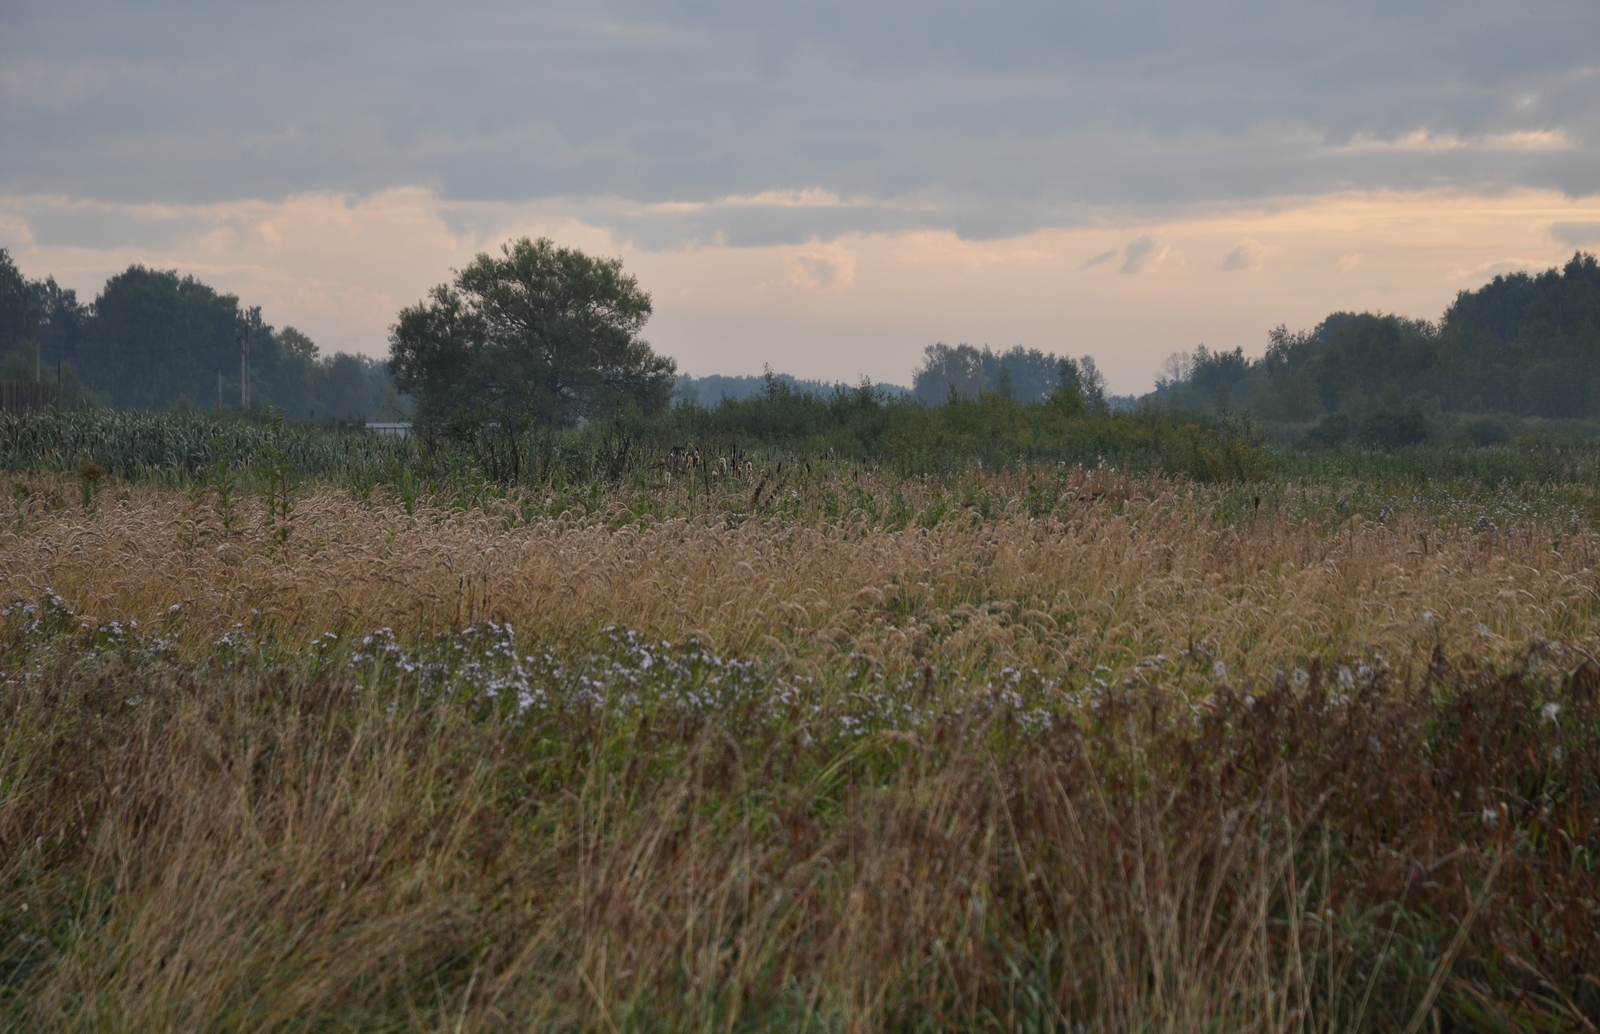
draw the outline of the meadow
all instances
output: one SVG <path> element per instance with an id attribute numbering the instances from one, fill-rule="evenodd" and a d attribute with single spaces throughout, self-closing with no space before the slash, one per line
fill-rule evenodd
<path id="1" fill-rule="evenodd" d="M 243 424 L 206 436 L 189 417 L 139 426 L 165 437 L 142 452 L 87 419 L 54 451 L 17 437 L 66 433 L 35 422 L 0 439 L 0 1015 L 12 1028 L 48 1030 L 1586 1030 L 1600 1013 L 1600 524 L 1594 451 L 1571 446 L 1306 455 L 1260 451 L 1229 428 L 1151 420 L 1109 433 L 1036 408 L 1004 418 L 1046 455 L 922 465 L 906 446 L 956 432 L 735 434 L 735 413 L 700 412 L 700 438 L 612 428 L 546 443 L 518 481 L 485 480 L 470 457 L 359 436 Z"/>

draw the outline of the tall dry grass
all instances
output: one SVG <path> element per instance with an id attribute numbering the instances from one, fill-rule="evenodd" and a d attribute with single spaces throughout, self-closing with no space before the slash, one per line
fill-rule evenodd
<path id="1" fill-rule="evenodd" d="M 885 511 L 901 506 L 908 526 L 889 531 L 856 509 L 831 520 L 798 521 L 780 512 L 635 519 L 618 501 L 585 514 L 525 519 L 513 501 L 466 510 L 357 502 L 336 491 L 302 497 L 287 541 L 264 520 L 260 502 L 246 499 L 225 523 L 213 505 L 173 491 L 131 489 L 92 508 L 49 504 L 47 492 L 0 493 L 0 599 L 35 598 L 47 586 L 93 619 L 159 621 L 178 606 L 186 634 L 212 639 L 237 623 L 288 638 L 389 626 L 403 638 L 493 618 L 539 638 L 582 639 L 611 624 L 678 641 L 693 634 L 725 651 L 783 656 L 804 670 L 852 658 L 904 673 L 925 665 L 958 673 L 1012 666 L 1120 673 L 1195 645 L 1233 669 L 1266 672 L 1316 656 L 1380 657 L 1389 665 L 1419 664 L 1433 648 L 1503 659 L 1536 637 L 1593 645 L 1600 620 L 1594 532 L 1532 524 L 1482 531 L 1410 516 L 1383 523 L 1353 519 L 1333 528 L 1267 511 L 1223 523 L 1216 514 L 1229 490 L 1117 478 L 1032 517 L 1021 477 L 973 477 L 989 516 L 917 497 L 917 482 L 872 482 L 854 490 Z"/>
<path id="2" fill-rule="evenodd" d="M 953 715 L 921 736 L 882 735 L 841 745 L 713 717 L 691 729 L 660 712 L 622 723 L 577 708 L 526 724 L 473 711 L 460 697 L 419 698 L 400 680 L 375 682 L 262 662 L 206 670 L 45 651 L 5 683 L 0 743 L 0 1015 L 26 1029 L 207 1030 L 893 1029 L 1252 1030 L 1584 1029 L 1600 1000 L 1596 852 L 1600 804 L 1600 677 L 1591 666 L 1555 682 L 1454 671 L 1441 661 L 1418 684 L 1223 692 L 1201 712 L 1167 691 L 1113 692 L 1056 728 L 1019 737 L 1004 719 Z"/>
<path id="3" fill-rule="evenodd" d="M 812 520 L 778 508 L 644 517 L 622 497 L 555 518 L 504 499 L 471 511 L 305 495 L 288 534 L 266 523 L 259 502 L 133 489 L 74 500 L 35 480 L 3 494 L 0 597 L 37 601 L 48 585 L 74 610 L 0 618 L 0 1016 L 23 1029 L 281 1030 L 1302 1030 L 1591 1029 L 1600 1001 L 1600 675 L 1583 659 L 1595 637 L 1594 534 L 1579 527 L 1468 528 L 1414 517 L 1324 527 L 1183 484 L 1098 475 L 1042 508 L 1024 478 L 970 478 L 967 507 L 926 483 L 855 482 L 852 507 Z M 597 690 L 578 660 L 611 624 L 764 660 L 774 697 L 802 687 L 850 699 L 860 668 L 896 671 L 923 718 L 862 735 L 796 717 L 793 706 L 718 709 L 691 693 L 649 697 L 641 654 Z M 522 710 L 447 673 L 431 683 L 383 650 L 306 645 L 322 632 L 392 627 L 403 642 L 482 620 L 510 621 L 556 659 L 539 674 L 549 705 Z M 1014 706 L 999 671 L 1031 665 L 1065 677 Z M 94 626 L 130 618 L 176 646 L 142 642 Z"/>

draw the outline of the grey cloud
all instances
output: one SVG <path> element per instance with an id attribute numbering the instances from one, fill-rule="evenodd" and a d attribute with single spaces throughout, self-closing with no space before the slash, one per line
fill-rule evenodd
<path id="1" fill-rule="evenodd" d="M 192 212 L 166 211 L 89 203 L 65 204 L 24 203 L 7 205 L 6 209 L 19 217 L 26 224 L 35 244 L 46 247 L 78 247 L 90 249 L 132 247 L 166 250 L 216 226 L 216 221 Z"/>
<path id="2" fill-rule="evenodd" d="M 1115 258 L 1117 254 L 1117 250 L 1113 249 L 1102 252 L 1087 259 L 1082 264 L 1082 268 L 1091 268 L 1095 266 L 1103 264 Z"/>
<path id="3" fill-rule="evenodd" d="M 1550 236 L 1557 241 L 1569 245 L 1580 246 L 1600 243 L 1600 222 L 1557 222 L 1552 224 L 1549 229 Z"/>
<path id="4" fill-rule="evenodd" d="M 636 205 L 606 207 L 610 225 L 646 246 L 671 247 L 699 239 L 760 244 L 831 237 L 847 231 L 936 227 L 985 238 L 1076 220 L 1103 206 L 1153 213 L 1209 203 L 1353 188 L 1559 189 L 1573 195 L 1600 192 L 1600 77 L 1592 69 L 1600 7 L 1572 0 L 1513 5 L 1476 0 L 1399 5 L 1366 0 L 1300 6 L 1241 0 L 1199 6 L 1175 0 L 969 3 L 735 3 L 731 0 L 440 4 L 389 3 L 233 5 L 68 0 L 8 8 L 0 41 L 0 192 L 139 202 L 201 202 L 423 184 L 454 200 L 625 198 Z M 721 197 L 813 187 L 868 204 L 771 210 L 710 205 Z M 655 201 L 708 202 L 697 215 L 665 217 L 643 210 Z M 1517 149 L 1512 134 L 1559 133 L 1565 147 Z M 1441 146 L 1404 145 L 1419 130 Z"/>
<path id="5" fill-rule="evenodd" d="M 1239 243 L 1225 255 L 1219 264 L 1219 269 L 1229 272 L 1253 270 L 1259 266 L 1264 250 L 1257 242 L 1246 240 Z"/>
<path id="6" fill-rule="evenodd" d="M 830 239 L 851 232 L 888 232 L 916 229 L 926 224 L 926 213 L 880 205 L 825 207 L 766 204 L 710 204 L 693 211 L 631 210 L 627 206 L 578 204 L 570 210 L 584 220 L 609 226 L 632 245 L 647 249 L 663 249 L 692 244 L 718 244 L 736 246 L 803 243 L 812 239 Z"/>
<path id="7" fill-rule="evenodd" d="M 1159 256 L 1157 243 L 1152 237 L 1146 236 L 1130 242 L 1123 251 L 1124 261 L 1118 272 L 1126 274 L 1136 274 L 1145 270 L 1153 260 Z"/>
<path id="8" fill-rule="evenodd" d="M 826 287 L 844 282 L 847 268 L 837 259 L 826 256 L 814 256 L 800 255 L 792 260 L 798 281 L 809 286 Z"/>

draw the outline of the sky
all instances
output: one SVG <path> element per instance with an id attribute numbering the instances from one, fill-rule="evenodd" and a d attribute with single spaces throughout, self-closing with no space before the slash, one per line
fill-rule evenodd
<path id="1" fill-rule="evenodd" d="M 556 3 L 0 1 L 0 242 L 29 277 L 51 275 L 91 299 L 107 276 L 134 262 L 191 273 L 333 349 L 384 355 L 395 314 L 483 252 L 524 234 L 620 258 L 656 301 L 646 338 L 693 374 L 786 371 L 805 378 L 907 382 L 925 346 L 937 341 L 1093 355 L 1117 392 L 1147 391 L 1167 354 L 1199 345 L 1261 353 L 1272 326 L 1310 327 L 1334 310 L 1374 310 L 1435 319 L 1458 293 L 1505 271 L 1543 269 L 1600 246 L 1600 5 L 1588 0 L 1318 1 L 790 3 L 710 0 Z"/>

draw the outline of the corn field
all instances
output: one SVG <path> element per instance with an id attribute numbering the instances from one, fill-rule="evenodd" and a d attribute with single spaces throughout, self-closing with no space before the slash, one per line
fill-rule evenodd
<path id="1" fill-rule="evenodd" d="M 304 426 L 272 426 L 240 420 L 221 420 L 201 414 L 159 413 L 125 410 L 82 409 L 0 413 L 0 469 L 21 472 L 74 471 L 90 460 L 115 477 L 132 482 L 183 484 L 218 466 L 257 466 L 273 445 L 281 452 L 282 461 L 303 475 L 329 477 L 345 472 L 376 477 L 391 474 L 415 459 L 415 444 L 405 439 L 356 433 L 337 433 Z"/>

